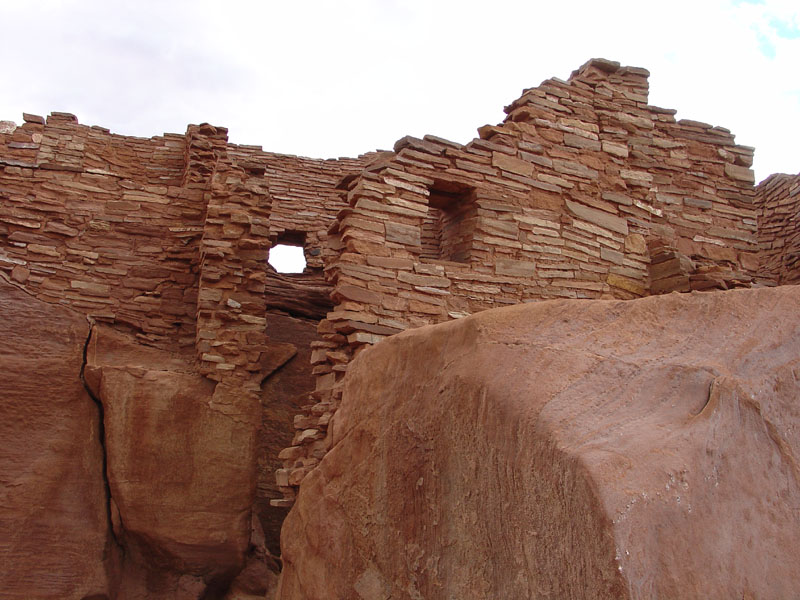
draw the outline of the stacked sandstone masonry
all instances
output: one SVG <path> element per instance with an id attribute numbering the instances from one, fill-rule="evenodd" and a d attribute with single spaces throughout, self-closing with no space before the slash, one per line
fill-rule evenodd
<path id="1" fill-rule="evenodd" d="M 105 129 L 80 125 L 72 114 L 55 113 L 46 119 L 29 114 L 20 128 L 6 122 L 0 132 L 0 273 L 42 300 L 65 305 L 97 320 L 130 330 L 142 343 L 197 358 L 198 370 L 219 383 L 214 394 L 215 408 L 231 413 L 259 409 L 256 393 L 263 377 L 264 348 L 268 338 L 265 315 L 268 306 L 318 320 L 330 309 L 329 288 L 322 275 L 321 248 L 327 228 L 343 206 L 334 185 L 346 174 L 358 172 L 368 159 L 318 160 L 266 153 L 257 147 L 229 145 L 225 130 L 207 125 L 190 126 L 185 135 L 169 134 L 147 140 L 111 134 Z M 310 266 L 304 274 L 288 281 L 266 264 L 269 247 L 288 233 L 303 241 Z"/>
<path id="2" fill-rule="evenodd" d="M 304 246 L 307 265 L 305 273 L 285 276 L 268 269 L 266 284 L 267 307 L 279 309 L 319 321 L 331 309 L 330 290 L 322 275 L 322 250 L 327 236 L 326 231 L 344 204 L 335 186 L 344 174 L 358 172 L 372 156 L 366 155 L 357 159 L 316 160 L 284 155 L 269 155 L 262 152 L 258 146 L 229 146 L 229 154 L 235 162 L 252 174 L 262 173 L 272 199 L 272 205 L 269 217 L 270 236 L 273 244 L 284 243 Z"/>
<path id="3" fill-rule="evenodd" d="M 565 81 L 550 79 L 509 105 L 504 123 L 479 129 L 480 137 L 464 146 L 431 136 L 400 139 L 393 154 L 368 166 L 361 175 L 341 182 L 348 207 L 340 212 L 326 247 L 326 275 L 334 287 L 335 308 L 321 324 L 313 359 L 317 381 L 314 403 L 295 419 L 295 444 L 280 454 L 286 465 L 277 475 L 288 496 L 331 446 L 327 428 L 341 398 L 341 381 L 349 362 L 361 349 L 401 330 L 455 318 L 493 307 L 548 298 L 634 298 L 656 293 L 750 286 L 758 266 L 752 163 L 754 149 L 736 145 L 729 130 L 694 121 L 675 121 L 674 111 L 648 106 L 648 71 L 603 60 L 591 60 Z"/>
<path id="4" fill-rule="evenodd" d="M 244 170 L 235 166 L 227 157 L 227 132 L 207 125 L 188 128 L 187 167 L 184 184 L 205 190 L 206 217 L 200 247 L 199 283 L 196 324 L 196 349 L 202 374 L 218 381 L 224 376 L 239 375 L 257 390 L 260 381 L 252 379 L 261 369 L 260 359 L 266 345 L 266 304 L 264 294 L 265 269 L 270 243 L 269 221 L 270 199 L 266 186 L 255 178 L 248 178 Z M 215 166 L 212 172 L 204 172 L 208 164 Z"/>
<path id="5" fill-rule="evenodd" d="M 46 120 L 29 114 L 20 128 L 4 122 L 0 130 L 0 272 L 43 300 L 69 306 L 95 319 L 128 328 L 145 344 L 196 356 L 199 370 L 220 384 L 220 403 L 238 395 L 252 402 L 261 377 L 268 332 L 264 312 L 274 309 L 320 321 L 312 358 L 316 387 L 295 422 L 294 444 L 282 452 L 277 481 L 285 496 L 273 504 L 290 506 L 297 486 L 330 448 L 329 424 L 341 398 L 341 381 L 353 357 L 366 347 L 405 329 L 457 318 L 492 307 L 551 298 L 633 298 L 660 293 L 794 282 L 798 279 L 797 177 L 775 176 L 753 189 L 752 148 L 736 145 L 728 129 L 674 118 L 675 111 L 649 106 L 647 71 L 595 58 L 564 80 L 550 79 L 509 105 L 504 123 L 479 129 L 480 137 L 465 145 L 433 137 L 400 139 L 393 150 L 352 159 L 317 160 L 267 153 L 258 147 L 230 145 L 224 128 L 191 125 L 185 133 L 145 139 L 114 135 L 104 129 L 79 125 L 73 115 L 55 112 Z M 278 243 L 302 244 L 309 267 L 300 276 L 279 275 L 265 263 L 269 248 Z"/>
<path id="6" fill-rule="evenodd" d="M 310 268 L 304 277 L 309 286 L 324 286 L 319 259 L 324 232 L 342 206 L 334 189 L 339 178 L 362 167 L 366 159 L 314 160 L 261 152 L 260 148 L 228 145 L 224 129 L 190 125 L 186 135 L 173 134 L 147 139 L 115 135 L 102 128 L 79 125 L 73 115 L 55 113 L 46 119 L 28 114 L 22 127 L 5 127 L 0 137 L 0 270 L 42 300 L 65 304 L 96 319 L 130 327 L 143 343 L 173 349 L 195 349 L 197 315 L 211 319 L 244 314 L 263 319 L 263 285 L 277 274 L 265 263 L 269 246 L 289 229 L 303 234 Z M 221 307 L 212 289 L 227 289 Z M 239 297 L 248 299 L 241 308 L 233 306 Z M 204 302 L 198 307 L 198 290 L 203 288 Z M 311 196 L 318 198 L 316 206 L 308 206 Z M 221 370 L 206 365 L 208 372 Z"/>
<path id="7" fill-rule="evenodd" d="M 142 341 L 156 345 L 189 347 L 193 344 L 198 242 L 204 220 L 203 191 L 182 187 L 184 138 L 175 134 L 149 140 L 110 135 L 104 128 L 79 126 L 73 115 L 54 113 L 45 121 L 40 117 L 25 114 L 25 123 L 10 134 L 0 136 L 2 176 L 0 180 L 0 267 L 40 299 L 67 305 L 100 320 L 133 327 Z"/>
<path id="8" fill-rule="evenodd" d="M 759 229 L 758 234 L 761 263 L 760 275 L 767 281 L 779 284 L 800 284 L 800 175 L 774 174 L 761 182 L 757 188 Z"/>

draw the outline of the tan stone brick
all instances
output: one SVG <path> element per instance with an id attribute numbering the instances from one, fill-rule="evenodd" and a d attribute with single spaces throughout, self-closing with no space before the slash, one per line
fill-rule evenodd
<path id="1" fill-rule="evenodd" d="M 627 145 L 625 145 L 607 141 L 602 141 L 602 150 L 607 153 L 621 158 L 627 158 L 629 154 Z"/>
<path id="2" fill-rule="evenodd" d="M 755 183 L 755 176 L 753 171 L 749 168 L 735 165 L 730 163 L 725 163 L 725 174 L 729 176 L 730 178 L 748 183 Z"/>
<path id="3" fill-rule="evenodd" d="M 514 277 L 533 277 L 536 272 L 536 264 L 532 261 L 525 261 L 500 258 L 496 260 L 495 271 L 498 275 L 506 275 Z"/>
<path id="4" fill-rule="evenodd" d="M 510 156 L 506 154 L 497 152 L 492 152 L 492 164 L 497 167 L 505 171 L 525 176 L 532 176 L 534 169 L 533 165 L 530 163 L 515 157 Z"/>
<path id="5" fill-rule="evenodd" d="M 612 273 L 608 275 L 607 282 L 610 286 L 626 290 L 634 294 L 643 296 L 647 294 L 647 289 L 642 284 L 628 278 Z"/>
<path id="6" fill-rule="evenodd" d="M 628 235 L 628 226 L 626 220 L 603 211 L 591 208 L 573 201 L 566 200 L 566 206 L 575 216 L 610 230 L 624 235 Z"/>
<path id="7" fill-rule="evenodd" d="M 633 233 L 625 237 L 625 251 L 640 254 L 645 254 L 647 251 L 647 246 L 644 238 L 641 234 Z"/>
<path id="8" fill-rule="evenodd" d="M 401 224 L 400 223 L 386 222 L 385 226 L 386 230 L 386 240 L 390 242 L 398 243 L 410 246 L 419 246 L 421 242 L 421 232 L 420 227 Z"/>
<path id="9" fill-rule="evenodd" d="M 70 286 L 72 289 L 79 290 L 85 293 L 92 295 L 107 296 L 111 291 L 111 285 L 77 280 L 70 281 Z"/>

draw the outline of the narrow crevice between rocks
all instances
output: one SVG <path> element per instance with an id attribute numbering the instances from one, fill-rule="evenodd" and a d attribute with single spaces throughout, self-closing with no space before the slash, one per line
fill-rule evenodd
<path id="1" fill-rule="evenodd" d="M 318 325 L 320 321 L 325 319 L 328 313 L 334 309 L 334 305 L 330 303 L 330 306 L 325 308 L 325 312 L 320 314 L 311 314 L 307 311 L 303 309 L 289 306 L 268 305 L 265 312 L 272 315 L 284 317 L 288 317 L 308 323 L 312 323 Z"/>
<path id="2" fill-rule="evenodd" d="M 102 457 L 102 476 L 106 497 L 106 509 L 108 526 L 112 540 L 120 549 L 124 554 L 124 547 L 117 538 L 113 522 L 111 505 L 112 497 L 108 473 L 108 460 L 106 444 L 104 410 L 102 402 L 93 392 L 85 379 L 85 371 L 88 360 L 88 350 L 94 331 L 94 321 L 87 317 L 89 324 L 89 332 L 86 339 L 83 350 L 83 357 L 80 372 L 80 380 L 88 395 L 96 405 L 98 410 L 98 439 L 101 447 Z"/>

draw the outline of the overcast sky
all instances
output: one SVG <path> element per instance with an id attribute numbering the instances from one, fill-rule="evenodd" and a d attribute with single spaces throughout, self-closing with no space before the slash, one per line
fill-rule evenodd
<path id="1" fill-rule="evenodd" d="M 429 133 L 464 143 L 475 137 L 477 126 L 503 121 L 503 108 L 527 89 L 554 75 L 563 79 L 592 56 L 650 69 L 651 104 L 678 109 L 678 116 L 731 128 L 739 143 L 756 147 L 756 180 L 775 172 L 797 173 L 800 168 L 800 6 L 799 0 L 546 1 L 473 0 L 189 1 L 0 0 L 0 118 L 20 123 L 22 111 L 45 115 L 52 111 L 74 112 L 82 124 L 106 126 L 116 133 L 149 137 L 166 132 L 184 133 L 187 123 L 209 122 L 228 127 L 231 142 L 261 145 L 266 150 L 316 157 L 354 156 L 375 149 L 390 149 L 399 137 Z"/>

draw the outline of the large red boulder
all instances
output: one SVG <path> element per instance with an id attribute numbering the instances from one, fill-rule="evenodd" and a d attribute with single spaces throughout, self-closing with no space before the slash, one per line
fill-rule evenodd
<path id="1" fill-rule="evenodd" d="M 800 555 L 795 551 L 800 532 L 800 287 L 650 297 L 634 301 L 549 301 L 484 312 L 465 319 L 399 334 L 360 354 L 347 374 L 342 405 L 332 421 L 333 449 L 305 479 L 282 531 L 283 569 L 277 598 L 433 599 L 438 598 L 800 598 Z"/>
<path id="2" fill-rule="evenodd" d="M 86 382 L 103 406 L 111 504 L 117 541 L 126 548 L 121 588 L 126 598 L 195 598 L 208 589 L 224 589 L 243 566 L 251 531 L 251 510 L 255 496 L 255 439 L 262 415 L 258 398 L 236 386 L 213 382 L 194 371 L 191 361 L 137 344 L 131 338 L 106 327 L 94 327 L 87 351 Z"/>

